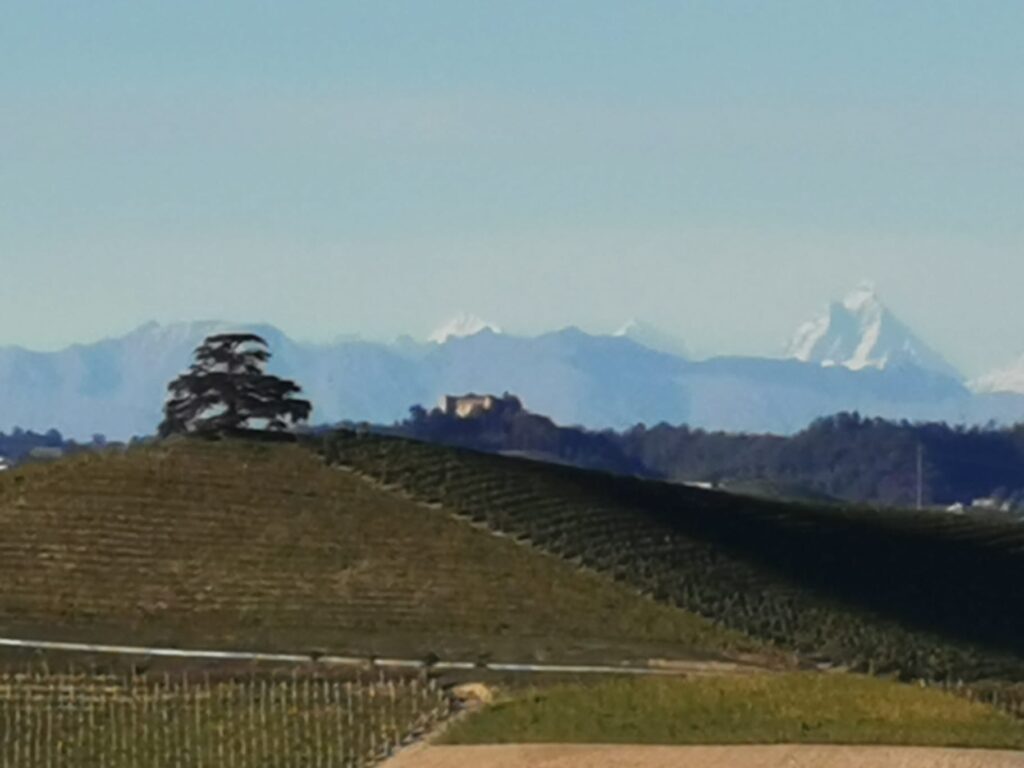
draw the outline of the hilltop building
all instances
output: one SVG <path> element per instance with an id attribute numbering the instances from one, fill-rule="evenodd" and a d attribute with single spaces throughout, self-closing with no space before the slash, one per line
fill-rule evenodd
<path id="1" fill-rule="evenodd" d="M 471 393 L 459 396 L 447 395 L 441 398 L 437 408 L 444 414 L 458 418 L 472 418 L 487 414 L 514 413 L 522 410 L 522 403 L 518 398 L 506 392 L 501 397 L 489 394 L 481 395 Z"/>
<path id="2" fill-rule="evenodd" d="M 28 458 L 33 460 L 46 461 L 59 459 L 64 456 L 64 451 L 61 447 L 45 446 L 35 446 L 28 453 Z"/>

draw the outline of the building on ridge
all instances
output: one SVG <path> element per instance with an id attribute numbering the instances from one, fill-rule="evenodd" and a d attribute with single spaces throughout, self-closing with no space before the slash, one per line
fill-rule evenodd
<path id="1" fill-rule="evenodd" d="M 446 395 L 441 398 L 437 408 L 444 414 L 458 418 L 472 418 L 485 414 L 514 413 L 522 410 L 522 403 L 518 398 L 506 392 L 501 397 L 488 394 L 481 395 L 470 393 L 460 396 Z"/>

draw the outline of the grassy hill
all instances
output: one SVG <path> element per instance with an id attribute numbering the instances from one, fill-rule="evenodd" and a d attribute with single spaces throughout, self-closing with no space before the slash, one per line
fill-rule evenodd
<path id="1" fill-rule="evenodd" d="M 649 594 L 740 631 L 814 657 L 862 670 L 936 679 L 1024 678 L 1024 593 L 1013 588 L 1024 569 L 1024 526 L 1003 520 L 965 518 L 936 513 L 773 502 L 384 437 L 339 432 L 323 448 L 328 459 L 424 501 L 438 503 L 496 531 L 530 542 L 535 548 L 582 563 Z"/>
<path id="2" fill-rule="evenodd" d="M 0 635 L 65 640 L 264 650 L 314 651 L 423 657 L 573 660 L 697 656 L 756 649 L 754 643 L 688 613 L 638 596 L 631 589 L 473 526 L 446 513 L 399 498 L 350 473 L 326 466 L 316 454 L 294 445 L 183 441 L 103 454 L 78 455 L 51 464 L 27 466 L 0 477 Z"/>

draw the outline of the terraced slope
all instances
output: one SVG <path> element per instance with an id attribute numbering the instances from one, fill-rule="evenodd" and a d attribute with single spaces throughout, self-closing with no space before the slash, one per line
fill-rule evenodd
<path id="1" fill-rule="evenodd" d="M 649 594 L 741 631 L 818 658 L 864 670 L 935 679 L 1024 678 L 1024 591 L 1013 588 L 1024 571 L 1024 526 L 996 520 L 967 519 L 948 515 L 778 503 L 377 436 L 338 432 L 323 445 L 326 458 L 424 501 L 441 503 L 468 518 L 564 558 L 576 560 Z"/>
<path id="2" fill-rule="evenodd" d="M 681 611 L 641 598 L 627 588 L 474 527 L 440 510 L 428 509 L 381 490 L 354 475 L 327 467 L 316 455 L 297 446 L 184 441 L 104 455 L 86 455 L 0 474 L 0 635 L 114 643 L 293 651 L 318 650 L 365 655 L 571 661 L 711 654 L 724 649 L 750 649 L 751 643 Z"/>

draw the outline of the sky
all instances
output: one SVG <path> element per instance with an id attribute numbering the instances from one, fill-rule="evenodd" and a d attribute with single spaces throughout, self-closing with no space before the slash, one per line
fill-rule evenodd
<path id="1" fill-rule="evenodd" d="M 144 322 L 215 318 L 272 322 L 299 339 L 423 337 L 453 313 L 471 311 L 513 332 L 531 334 L 572 324 L 600 333 L 638 317 L 680 337 L 697 354 L 779 354 L 799 324 L 867 277 L 894 311 L 967 374 L 981 373 L 1024 352 L 1024 2 L 885 1 L 731 2 L 560 0 L 197 2 L 0 0 L 0 343 L 47 349 L 125 332 Z"/>

